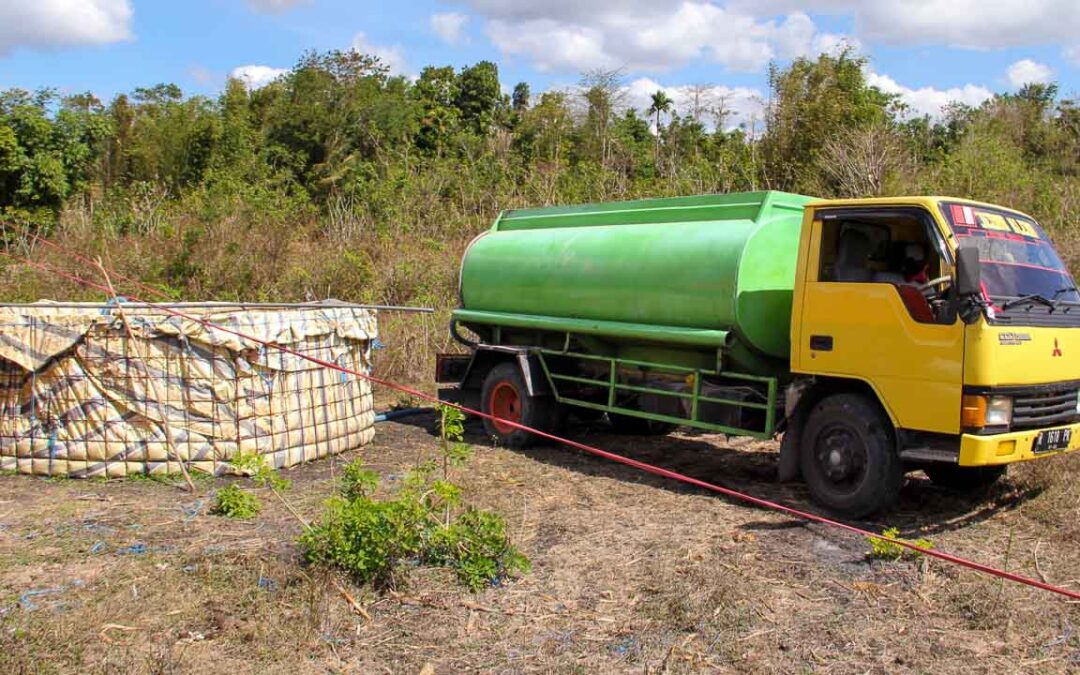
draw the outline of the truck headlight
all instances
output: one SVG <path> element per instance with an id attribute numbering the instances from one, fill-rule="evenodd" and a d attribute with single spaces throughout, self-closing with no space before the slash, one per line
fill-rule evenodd
<path id="1" fill-rule="evenodd" d="M 1013 404 L 1012 398 L 1008 396 L 990 396 L 988 402 L 984 426 L 1006 426 L 1010 425 L 1012 420 Z"/>
<path id="2" fill-rule="evenodd" d="M 983 395 L 964 395 L 962 403 L 962 426 L 969 428 L 976 428 L 1006 426 L 1010 425 L 1012 420 L 1013 404 L 1011 397 L 998 395 L 987 396 Z M 1078 406 L 1080 406 L 1080 398 L 1078 398 Z"/>

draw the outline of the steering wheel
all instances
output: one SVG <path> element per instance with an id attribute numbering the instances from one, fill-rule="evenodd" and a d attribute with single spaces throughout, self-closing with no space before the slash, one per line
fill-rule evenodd
<path id="1" fill-rule="evenodd" d="M 918 290 L 929 297 L 942 295 L 952 282 L 952 276 L 946 275 L 932 279 L 924 284 L 917 285 Z M 942 285 L 940 289 L 936 288 L 938 285 Z"/>

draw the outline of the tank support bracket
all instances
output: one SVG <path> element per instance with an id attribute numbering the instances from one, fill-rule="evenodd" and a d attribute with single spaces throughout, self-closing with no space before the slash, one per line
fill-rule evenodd
<path id="1" fill-rule="evenodd" d="M 776 378 L 732 372 L 723 372 L 600 355 L 540 348 L 535 353 L 552 391 L 559 402 L 586 408 L 736 435 L 749 436 L 762 439 L 772 438 L 776 430 L 776 414 L 778 382 Z M 755 429 L 717 423 L 704 419 L 702 403 L 744 409 L 761 410 L 764 414 L 763 424 Z M 683 417 L 619 405 L 619 394 L 637 397 L 643 395 L 660 397 L 689 403 L 689 414 Z M 621 381 L 618 374 L 628 369 L 682 375 L 691 386 L 688 392 Z M 742 383 L 765 395 L 753 400 L 742 400 L 705 395 L 702 384 L 706 377 Z M 550 360 L 553 356 L 564 364 L 569 361 L 592 362 L 606 367 L 607 377 L 601 380 L 553 369 Z M 603 401 L 578 399 L 570 391 L 575 385 L 598 389 L 604 392 Z"/>

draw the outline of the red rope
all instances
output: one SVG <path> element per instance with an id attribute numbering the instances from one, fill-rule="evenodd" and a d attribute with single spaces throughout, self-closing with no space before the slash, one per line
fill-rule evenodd
<path id="1" fill-rule="evenodd" d="M 225 332 L 335 370 L 438 404 L 450 406 L 469 414 L 493 420 L 599 457 L 635 468 L 652 474 L 684 483 L 811 522 L 822 524 L 862 536 L 876 538 L 928 556 L 990 575 L 1053 593 L 1075 600 L 1080 600 L 1080 592 L 1004 570 L 931 548 L 925 548 L 904 540 L 887 537 L 846 523 L 717 485 L 673 471 L 552 434 L 460 405 L 441 401 L 436 397 L 413 388 L 344 367 L 332 362 L 304 354 L 284 346 L 265 341 L 168 307 L 160 306 L 132 296 L 133 300 L 138 301 L 167 313 L 196 322 L 208 328 Z M 0 250 L 1 255 L 88 287 L 107 292 L 107 287 L 73 274 Z"/>

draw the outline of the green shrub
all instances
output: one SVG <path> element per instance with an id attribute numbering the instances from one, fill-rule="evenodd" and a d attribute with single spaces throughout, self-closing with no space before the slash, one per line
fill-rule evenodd
<path id="1" fill-rule="evenodd" d="M 234 483 L 217 492 L 212 509 L 212 513 L 236 519 L 252 519 L 261 511 L 261 503 L 257 495 L 243 489 Z"/>
<path id="2" fill-rule="evenodd" d="M 438 528 L 433 534 L 427 561 L 455 569 L 460 582 L 476 592 L 486 586 L 499 583 L 503 578 L 530 571 L 530 562 L 509 542 L 504 519 L 496 513 L 469 508 L 448 527 Z"/>
<path id="3" fill-rule="evenodd" d="M 300 537 L 300 544 L 307 562 L 326 564 L 343 569 L 356 577 L 357 581 L 382 586 L 394 585 L 400 563 L 417 557 L 422 549 L 427 513 L 418 501 L 403 498 L 380 501 L 361 496 L 353 499 L 335 498 L 329 502 L 326 512 L 314 526 Z"/>
<path id="4" fill-rule="evenodd" d="M 462 466 L 472 451 L 461 441 L 463 416 L 455 409 L 443 408 L 441 412 L 441 476 L 439 462 L 426 461 L 408 471 L 398 492 L 381 500 L 372 496 L 379 484 L 379 476 L 357 460 L 346 466 L 340 485 L 341 495 L 331 499 L 319 520 L 300 537 L 299 544 L 308 563 L 329 565 L 347 571 L 360 582 L 383 587 L 405 582 L 407 568 L 416 565 L 444 566 L 454 570 L 459 581 L 474 591 L 529 570 L 529 561 L 509 540 L 503 518 L 497 514 L 462 505 L 462 489 L 450 480 L 450 469 Z"/>
<path id="5" fill-rule="evenodd" d="M 250 473 L 252 480 L 261 487 L 267 487 L 276 491 L 288 490 L 291 486 L 291 481 L 280 476 L 277 470 L 268 464 L 264 455 L 252 453 L 250 454 L 241 454 L 232 461 L 233 466 L 245 473 Z"/>
<path id="6" fill-rule="evenodd" d="M 917 558 L 923 554 L 918 551 L 907 548 L 895 542 L 871 536 L 869 538 L 871 550 L 867 555 L 869 559 L 888 560 L 899 560 L 903 558 Z M 894 527 L 883 530 L 882 535 L 892 540 L 903 541 L 925 549 L 933 549 L 933 544 L 930 540 L 923 538 L 912 540 L 907 540 L 900 538 L 900 530 Z"/>
<path id="7" fill-rule="evenodd" d="M 351 500 L 370 496 L 378 488 L 380 481 L 379 474 L 372 470 L 366 469 L 361 459 L 358 458 L 346 465 L 340 480 L 340 491 L 345 500 Z"/>

